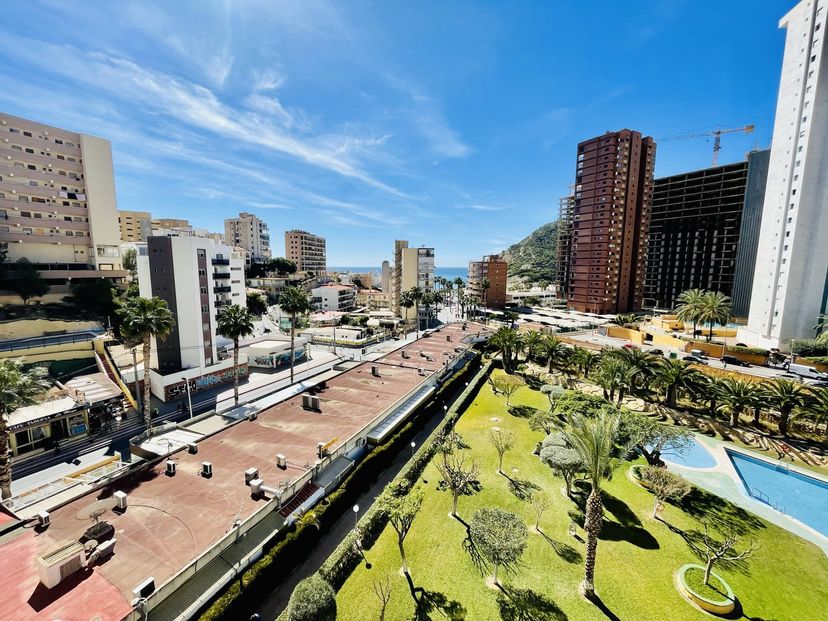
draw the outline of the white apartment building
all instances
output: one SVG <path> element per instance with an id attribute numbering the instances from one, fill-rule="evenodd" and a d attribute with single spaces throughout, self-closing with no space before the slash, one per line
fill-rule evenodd
<path id="1" fill-rule="evenodd" d="M 406 309 L 400 305 L 400 297 L 402 293 L 417 287 L 424 293 L 432 292 L 434 285 L 434 248 L 410 248 L 406 240 L 395 240 L 395 263 L 392 287 L 392 310 L 399 316 L 407 320 L 415 318 L 415 308 Z"/>
<path id="2" fill-rule="evenodd" d="M 165 401 L 179 397 L 187 390 L 183 378 L 187 378 L 192 392 L 232 380 L 232 359 L 226 356 L 216 332 L 218 315 L 222 308 L 231 305 L 246 306 L 244 267 L 244 259 L 241 253 L 226 245 L 218 244 L 210 239 L 191 236 L 153 236 L 138 247 L 138 266 L 139 292 L 142 297 L 158 297 L 166 301 L 176 320 L 174 330 L 163 342 L 154 342 L 151 364 L 153 392 Z"/>
<path id="3" fill-rule="evenodd" d="M 355 304 L 356 291 L 354 287 L 339 285 L 324 285 L 312 289 L 311 292 L 313 303 L 318 310 L 327 311 L 345 312 L 354 310 Z"/>
<path id="4" fill-rule="evenodd" d="M 106 277 L 122 281 L 127 275 L 122 268 L 119 250 L 121 239 L 116 201 L 111 146 L 109 141 L 84 134 L 79 134 L 6 114 L 0 113 L 0 246 L 8 250 L 8 261 L 12 264 L 20 258 L 29 259 L 52 286 L 67 285 L 71 280 Z"/>
<path id="5" fill-rule="evenodd" d="M 738 339 L 754 346 L 789 350 L 791 339 L 811 337 L 820 314 L 825 312 L 828 292 L 828 173 L 828 72 L 822 67 L 828 60 L 828 49 L 824 44 L 828 28 L 828 0 L 802 0 L 779 23 L 787 31 L 759 241 L 747 328 L 739 330 Z"/>
<path id="6" fill-rule="evenodd" d="M 285 258 L 295 263 L 299 272 L 312 272 L 316 274 L 321 274 L 327 272 L 326 257 L 326 239 L 302 230 L 291 230 L 285 232 Z"/>
<path id="7" fill-rule="evenodd" d="M 141 211 L 118 210 L 118 219 L 120 231 L 121 241 L 125 243 L 136 242 L 144 242 L 152 234 L 151 215 L 149 212 Z"/>
<path id="8" fill-rule="evenodd" d="M 225 243 L 243 248 L 251 254 L 252 259 L 258 261 L 271 258 L 270 238 L 267 224 L 253 214 L 241 212 L 238 217 L 225 220 Z"/>
<path id="9" fill-rule="evenodd" d="M 386 294 L 390 294 L 391 290 L 392 270 L 388 260 L 382 262 L 381 266 L 380 281 L 380 287 L 382 291 Z"/>

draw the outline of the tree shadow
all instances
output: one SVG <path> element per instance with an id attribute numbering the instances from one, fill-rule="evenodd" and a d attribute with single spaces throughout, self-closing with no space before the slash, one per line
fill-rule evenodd
<path id="1" fill-rule="evenodd" d="M 415 585 L 409 573 L 405 573 L 410 593 L 415 604 L 415 609 L 413 619 L 417 621 L 427 621 L 432 619 L 432 613 L 440 613 L 438 618 L 452 621 L 463 621 L 466 617 L 466 608 L 459 602 L 448 598 L 442 593 L 435 591 L 430 591 Z"/>
<path id="2" fill-rule="evenodd" d="M 602 495 L 604 511 L 599 539 L 609 541 L 627 541 L 638 547 L 645 549 L 656 549 L 660 547 L 658 542 L 642 525 L 640 520 L 626 503 L 604 491 Z M 583 528 L 585 517 L 585 508 L 589 487 L 588 483 L 580 481 L 574 484 L 572 498 L 576 505 L 576 509 L 570 510 L 568 514 L 571 520 Z M 608 514 L 614 516 L 618 521 L 609 520 Z"/>
<path id="3" fill-rule="evenodd" d="M 637 515 L 632 511 L 628 505 L 618 498 L 605 491 L 603 491 L 601 496 L 605 510 L 612 514 L 621 525 L 628 526 L 640 526 L 641 522 Z"/>
<path id="4" fill-rule="evenodd" d="M 532 415 L 536 413 L 538 409 L 530 406 L 524 405 L 509 405 L 508 410 L 509 414 L 514 417 L 528 419 L 532 417 Z"/>
<path id="5" fill-rule="evenodd" d="M 595 604 L 595 605 L 605 616 L 605 617 L 611 621 L 622 621 L 616 614 L 612 612 L 597 594 L 590 600 Z"/>
<path id="6" fill-rule="evenodd" d="M 515 477 L 511 477 L 503 472 L 501 473 L 509 482 L 509 489 L 511 493 L 519 499 L 523 501 L 529 500 L 534 492 L 540 490 L 540 486 L 528 480 L 522 479 Z"/>
<path id="7" fill-rule="evenodd" d="M 555 602 L 541 594 L 529 589 L 522 589 L 506 586 L 501 586 L 501 592 L 497 598 L 500 617 L 503 621 L 567 621 L 568 617 Z"/>
<path id="8" fill-rule="evenodd" d="M 678 502 L 669 502 L 697 520 L 704 520 L 716 529 L 722 531 L 732 531 L 738 535 L 745 535 L 757 529 L 766 527 L 758 517 L 726 500 L 697 488 L 693 487 L 690 493 Z"/>
<path id="9" fill-rule="evenodd" d="M 539 531 L 542 536 L 550 545 L 558 556 L 568 563 L 576 564 L 582 562 L 583 557 L 579 551 L 566 543 L 556 541 L 543 532 Z"/>

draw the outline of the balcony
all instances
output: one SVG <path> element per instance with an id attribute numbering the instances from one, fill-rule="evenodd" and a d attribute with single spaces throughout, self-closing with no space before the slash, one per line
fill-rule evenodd
<path id="1" fill-rule="evenodd" d="M 217 286 L 213 288 L 214 293 L 227 293 L 231 292 L 231 287 L 229 286 Z"/>
<path id="2" fill-rule="evenodd" d="M 217 280 L 221 280 L 228 279 L 231 277 L 230 273 L 214 272 L 213 274 L 213 278 Z"/>
<path id="3" fill-rule="evenodd" d="M 230 264 L 230 260 L 226 258 L 213 258 L 211 262 L 212 262 L 212 265 L 222 265 L 226 266 Z"/>

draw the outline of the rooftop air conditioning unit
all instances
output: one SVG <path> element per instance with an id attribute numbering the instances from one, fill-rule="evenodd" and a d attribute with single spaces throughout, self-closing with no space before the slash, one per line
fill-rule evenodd
<path id="1" fill-rule="evenodd" d="M 36 516 L 37 522 L 37 526 L 41 528 L 47 528 L 50 524 L 50 514 L 46 511 L 39 511 Z"/>
<path id="2" fill-rule="evenodd" d="M 116 508 L 120 510 L 125 510 L 127 507 L 127 494 L 122 491 L 115 491 L 113 495 L 116 501 Z"/>
<path id="3" fill-rule="evenodd" d="M 191 454 L 197 454 L 198 452 L 198 444 L 196 443 L 188 443 L 188 453 Z"/>
<path id="4" fill-rule="evenodd" d="M 253 421 L 257 420 L 258 415 L 258 411 L 253 411 L 249 413 L 247 417 L 249 421 Z"/>
<path id="5" fill-rule="evenodd" d="M 165 474 L 168 476 L 174 476 L 176 473 L 176 462 L 168 458 L 165 465 Z"/>
<path id="6" fill-rule="evenodd" d="M 409 359 L 410 357 L 409 351 L 403 350 L 401 354 L 402 358 L 405 359 Z"/>
<path id="7" fill-rule="evenodd" d="M 252 480 L 259 478 L 259 472 L 257 468 L 251 467 L 245 471 L 244 476 L 245 474 L 245 485 L 249 485 Z"/>
<path id="8" fill-rule="evenodd" d="M 257 478 L 253 478 L 249 483 L 250 490 L 252 495 L 257 496 L 262 493 L 262 488 L 264 484 L 264 480 Z"/>
<path id="9" fill-rule="evenodd" d="M 281 468 L 282 469 L 286 469 L 287 465 L 286 464 L 286 457 L 282 454 L 277 454 L 276 459 L 277 467 Z"/>
<path id="10" fill-rule="evenodd" d="M 213 472 L 212 463 L 207 461 L 203 462 L 202 461 L 201 475 L 206 478 L 212 477 Z"/>
<path id="11" fill-rule="evenodd" d="M 321 411 L 320 402 L 319 396 L 308 395 L 303 398 L 303 406 L 307 409 L 314 411 Z"/>
<path id="12" fill-rule="evenodd" d="M 425 370 L 422 368 L 418 368 L 418 374 L 421 376 L 425 375 Z"/>
<path id="13" fill-rule="evenodd" d="M 140 599 L 145 598 L 152 594 L 155 590 L 155 586 L 154 577 L 149 577 L 135 588 L 133 589 L 133 593 L 136 599 Z"/>
<path id="14" fill-rule="evenodd" d="M 372 365 L 372 367 L 371 371 L 373 376 L 376 377 L 380 377 L 379 365 Z"/>
<path id="15" fill-rule="evenodd" d="M 446 335 L 446 341 L 449 341 L 449 343 L 452 339 L 450 334 L 448 335 Z"/>

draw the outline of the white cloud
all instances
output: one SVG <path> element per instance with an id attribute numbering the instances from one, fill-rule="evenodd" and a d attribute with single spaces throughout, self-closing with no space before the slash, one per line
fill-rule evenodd
<path id="1" fill-rule="evenodd" d="M 287 205 L 272 203 L 267 203 L 252 201 L 246 203 L 253 208 L 266 209 L 289 210 L 293 209 L 293 207 Z"/>
<path id="2" fill-rule="evenodd" d="M 500 211 L 510 208 L 507 206 L 496 206 L 484 204 L 471 204 L 466 206 L 466 208 L 479 211 L 492 212 L 496 211 Z"/>

